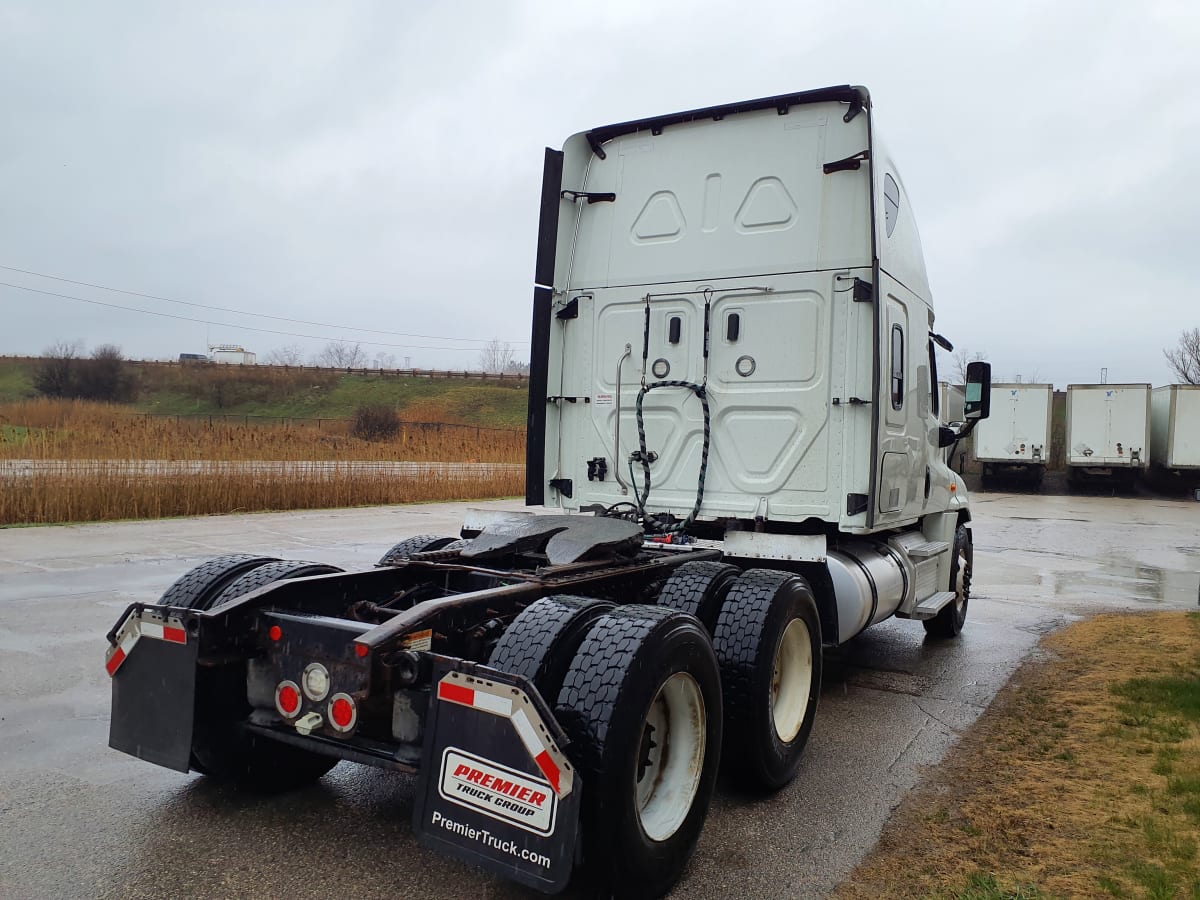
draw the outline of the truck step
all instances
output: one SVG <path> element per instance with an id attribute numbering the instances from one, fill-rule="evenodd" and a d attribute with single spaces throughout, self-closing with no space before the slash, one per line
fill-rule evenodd
<path id="1" fill-rule="evenodd" d="M 921 620 L 933 618 L 946 606 L 954 601 L 956 594 L 950 590 L 936 593 L 921 601 L 912 611 L 911 618 Z"/>
<path id="2" fill-rule="evenodd" d="M 935 557 L 946 551 L 950 546 L 949 542 L 941 541 L 932 541 L 907 548 L 907 553 L 910 558 L 917 559 L 922 559 Z"/>

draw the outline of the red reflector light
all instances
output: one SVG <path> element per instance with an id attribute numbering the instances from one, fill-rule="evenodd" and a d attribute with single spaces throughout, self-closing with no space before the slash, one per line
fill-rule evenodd
<path id="1" fill-rule="evenodd" d="M 355 644 L 355 652 L 358 657 L 363 658 L 367 657 L 370 651 L 368 646 L 364 644 Z"/>
<path id="2" fill-rule="evenodd" d="M 278 625 L 272 625 L 270 628 L 268 633 L 271 640 L 277 642 L 281 640 L 283 635 L 282 628 Z"/>
<path id="3" fill-rule="evenodd" d="M 276 707 L 285 718 L 293 718 L 299 713 L 302 701 L 299 687 L 291 681 L 284 681 L 279 684 L 276 690 Z"/>
<path id="4" fill-rule="evenodd" d="M 351 697 L 344 693 L 335 694 L 328 706 L 329 719 L 332 727 L 339 732 L 348 732 L 354 727 L 357 717 L 357 709 Z"/>

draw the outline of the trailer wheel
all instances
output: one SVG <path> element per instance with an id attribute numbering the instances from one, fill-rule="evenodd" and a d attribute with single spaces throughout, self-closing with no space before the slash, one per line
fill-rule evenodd
<path id="1" fill-rule="evenodd" d="M 228 601 L 278 581 L 315 575 L 343 572 L 341 568 L 321 563 L 281 560 L 260 566 L 240 576 L 231 583 L 216 597 L 211 606 L 215 608 Z"/>
<path id="2" fill-rule="evenodd" d="M 726 715 L 725 767 L 740 781 L 751 788 L 775 790 L 793 780 L 816 715 L 822 669 L 820 619 L 811 587 L 803 577 L 775 570 L 751 569 L 742 574 L 731 587 L 714 633 L 714 646 L 720 663 Z"/>
<path id="3" fill-rule="evenodd" d="M 716 780 L 723 728 L 719 670 L 710 640 L 698 619 L 668 608 L 628 605 L 601 616 L 592 627 L 571 664 L 556 704 L 556 716 L 570 739 L 567 751 L 585 782 L 581 827 L 584 864 L 588 878 L 616 896 L 658 897 L 679 879 L 700 835 Z"/>
<path id="4" fill-rule="evenodd" d="M 940 610 L 938 614 L 930 619 L 924 620 L 923 624 L 928 635 L 939 638 L 954 638 L 960 633 L 965 622 L 968 607 L 973 566 L 973 548 L 969 529 L 961 525 L 956 529 L 951 567 L 950 585 L 955 592 L 955 599 Z"/>
<path id="5" fill-rule="evenodd" d="M 278 558 L 240 554 L 233 554 L 212 559 L 190 570 L 168 587 L 159 601 L 161 605 L 203 610 L 210 608 L 218 595 L 232 582 L 251 570 L 270 563 L 279 562 Z"/>
<path id="6" fill-rule="evenodd" d="M 532 682 L 548 703 L 553 703 L 558 695 L 576 652 L 596 620 L 615 607 L 613 603 L 586 597 L 554 596 L 538 600 L 519 614 L 506 629 L 490 655 L 488 665 L 496 669 L 524 676 Z"/>
<path id="7" fill-rule="evenodd" d="M 386 552 L 376 565 L 381 566 L 394 566 L 411 558 L 414 554 L 439 550 L 443 549 L 459 540 L 452 537 L 446 537 L 430 534 L 421 534 L 403 540 L 396 544 Z"/>
<path id="8" fill-rule="evenodd" d="M 657 599 L 658 606 L 671 608 L 694 615 L 701 620 L 710 634 L 714 631 L 721 607 L 733 581 L 742 571 L 735 566 L 711 561 L 689 562 L 677 567 L 663 586 Z"/>

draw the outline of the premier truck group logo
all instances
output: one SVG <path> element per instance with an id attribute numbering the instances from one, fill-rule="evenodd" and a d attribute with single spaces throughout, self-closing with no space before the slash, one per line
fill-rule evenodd
<path id="1" fill-rule="evenodd" d="M 543 836 L 553 833 L 558 798 L 549 783 L 448 746 L 443 754 L 438 792 L 447 800 Z"/>

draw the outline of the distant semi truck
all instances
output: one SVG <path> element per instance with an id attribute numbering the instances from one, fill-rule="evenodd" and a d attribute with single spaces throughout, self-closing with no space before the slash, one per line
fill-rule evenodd
<path id="1" fill-rule="evenodd" d="M 1069 475 L 1074 482 L 1090 478 L 1106 478 L 1131 482 L 1148 466 L 1150 435 L 1150 384 L 1071 384 L 1067 390 L 1067 430 L 1066 459 Z"/>
<path id="2" fill-rule="evenodd" d="M 1040 484 L 1044 476 L 1049 456 L 1053 384 L 992 383 L 991 392 L 991 417 L 975 429 L 975 457 L 982 465 L 982 477 L 1009 476 L 1020 477 Z"/>
<path id="3" fill-rule="evenodd" d="M 1200 385 L 1173 384 L 1154 389 L 1151 395 L 1150 459 L 1153 467 L 1179 479 L 1188 480 L 1193 489 L 1200 488 Z"/>

